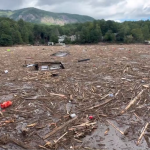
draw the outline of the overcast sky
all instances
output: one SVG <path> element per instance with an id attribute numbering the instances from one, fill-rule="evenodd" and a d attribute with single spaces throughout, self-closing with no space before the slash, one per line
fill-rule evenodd
<path id="1" fill-rule="evenodd" d="M 95 18 L 96 19 L 117 20 L 123 21 L 126 20 L 134 20 L 149 19 L 150 17 L 150 0 L 0 0 L 0 9 L 14 10 L 17 9 L 29 7 L 34 7 L 45 10 L 53 12 L 62 12 L 75 14 L 88 15 Z"/>

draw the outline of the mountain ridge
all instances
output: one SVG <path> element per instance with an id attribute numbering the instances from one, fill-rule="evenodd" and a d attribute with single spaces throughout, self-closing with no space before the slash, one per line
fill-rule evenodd
<path id="1" fill-rule="evenodd" d="M 56 25 L 62 25 L 70 23 L 81 23 L 88 22 L 96 20 L 95 19 L 89 16 L 76 14 L 62 13 L 56 13 L 39 9 L 32 7 L 28 7 L 30 8 L 26 8 L 15 10 L 0 10 L 0 16 L 3 17 L 7 17 L 17 21 L 17 20 L 22 19 L 25 21 L 35 23 L 49 24 Z"/>

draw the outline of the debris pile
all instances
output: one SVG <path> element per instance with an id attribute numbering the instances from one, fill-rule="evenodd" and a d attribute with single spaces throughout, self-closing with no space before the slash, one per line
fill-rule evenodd
<path id="1" fill-rule="evenodd" d="M 149 59 L 150 53 L 148 45 L 122 45 L 120 49 L 120 45 L 74 45 L 76 46 L 62 47 L 61 51 L 59 47 L 44 47 L 45 51 L 42 51 L 43 47 L 31 47 L 31 49 L 25 47 L 16 47 L 14 51 L 6 51 L 10 48 L 0 48 L 1 59 L 0 68 L 0 121 L 1 130 L 0 135 L 0 149 L 6 149 L 10 150 L 21 149 L 56 149 L 60 150 L 73 149 L 101 149 L 110 150 L 114 149 L 118 150 L 123 149 L 139 150 L 143 149 L 145 150 L 150 148 L 150 105 L 149 101 L 150 97 L 150 75 L 149 77 L 150 61 Z M 28 64 L 23 67 L 25 60 L 30 57 Z M 54 52 L 60 54 L 59 57 L 52 57 Z M 61 52 L 67 52 L 67 56 L 59 53 Z M 4 71 L 9 70 L 9 72 Z"/>

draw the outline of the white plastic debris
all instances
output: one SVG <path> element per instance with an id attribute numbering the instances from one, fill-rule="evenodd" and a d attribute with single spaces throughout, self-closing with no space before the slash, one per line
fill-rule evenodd
<path id="1" fill-rule="evenodd" d="M 27 65 L 27 67 L 31 67 L 35 65 L 36 64 L 31 64 Z"/>
<path id="2" fill-rule="evenodd" d="M 145 83 L 145 81 L 143 80 L 140 82 Z"/>
<path id="3" fill-rule="evenodd" d="M 3 71 L 7 74 L 8 72 L 8 70 Z"/>
<path id="4" fill-rule="evenodd" d="M 119 50 L 124 50 L 126 48 L 119 48 Z"/>
<path id="5" fill-rule="evenodd" d="M 75 118 L 76 116 L 76 114 L 71 114 L 70 116 L 71 118 Z"/>
<path id="6" fill-rule="evenodd" d="M 49 70 L 49 67 L 47 66 L 41 66 L 41 70 Z"/>
<path id="7" fill-rule="evenodd" d="M 109 97 L 114 97 L 114 95 L 113 94 L 109 94 Z"/>
<path id="8" fill-rule="evenodd" d="M 102 86 L 99 85 L 95 87 L 99 88 Z"/>

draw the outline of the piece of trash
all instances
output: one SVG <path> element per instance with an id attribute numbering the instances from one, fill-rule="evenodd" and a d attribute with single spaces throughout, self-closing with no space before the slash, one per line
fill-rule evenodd
<path id="1" fill-rule="evenodd" d="M 102 86 L 99 85 L 95 87 L 99 88 Z"/>
<path id="2" fill-rule="evenodd" d="M 24 128 L 21 129 L 23 136 L 26 136 L 28 134 L 29 130 L 29 128 L 22 127 Z"/>
<path id="3" fill-rule="evenodd" d="M 54 70 L 61 69 L 61 65 L 59 64 L 52 64 L 49 68 L 50 70 Z"/>
<path id="4" fill-rule="evenodd" d="M 7 74 L 8 72 L 8 70 L 3 71 Z"/>
<path id="5" fill-rule="evenodd" d="M 65 69 L 65 68 L 61 62 L 36 62 L 34 66 L 35 66 L 35 70 L 39 70 L 43 71 L 48 70 L 54 70 L 61 69 Z"/>
<path id="6" fill-rule="evenodd" d="M 50 76 L 55 77 L 59 75 L 55 73 L 54 73 Z"/>
<path id="7" fill-rule="evenodd" d="M 49 70 L 49 67 L 47 66 L 41 66 L 41 70 Z"/>
<path id="8" fill-rule="evenodd" d="M 34 64 L 29 64 L 25 67 L 29 68 L 27 67 L 32 67 L 36 65 Z"/>
<path id="9" fill-rule="evenodd" d="M 78 62 L 90 61 L 89 60 L 91 59 L 81 59 L 83 60 L 78 60 Z"/>
<path id="10" fill-rule="evenodd" d="M 74 114 L 71 114 L 70 117 L 72 118 L 74 118 L 78 115 Z"/>
<path id="11" fill-rule="evenodd" d="M 109 94 L 109 97 L 114 97 L 114 95 L 113 94 Z"/>
<path id="12" fill-rule="evenodd" d="M 92 120 L 95 118 L 93 116 L 89 116 L 89 119 Z"/>
<path id="13" fill-rule="evenodd" d="M 51 55 L 51 56 L 64 57 L 70 54 L 68 53 L 70 52 L 66 52 L 60 51 L 58 52 Z"/>
<path id="14" fill-rule="evenodd" d="M 32 123 L 34 124 L 27 125 L 27 127 L 33 127 L 37 125 L 37 123 Z"/>
<path id="15" fill-rule="evenodd" d="M 109 129 L 110 128 L 107 128 L 104 134 L 104 136 L 108 135 Z"/>
<path id="16" fill-rule="evenodd" d="M 124 50 L 126 48 L 119 48 L 119 50 Z"/>
<path id="17" fill-rule="evenodd" d="M 140 82 L 145 83 L 145 81 L 143 80 Z"/>
<path id="18" fill-rule="evenodd" d="M 66 96 L 62 94 L 60 94 L 50 93 L 50 95 L 59 96 L 65 98 L 66 98 Z"/>
<path id="19" fill-rule="evenodd" d="M 71 103 L 67 103 L 66 106 L 67 115 L 68 113 L 69 115 L 72 108 L 72 104 Z"/>
<path id="20" fill-rule="evenodd" d="M 0 105 L 2 109 L 5 108 L 6 108 L 12 105 L 12 102 L 10 101 L 6 101 L 8 102 L 4 102 L 1 104 Z"/>

